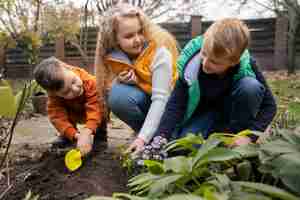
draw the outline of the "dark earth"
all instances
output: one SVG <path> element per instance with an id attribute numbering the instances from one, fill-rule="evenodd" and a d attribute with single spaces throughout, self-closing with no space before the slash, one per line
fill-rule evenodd
<path id="1" fill-rule="evenodd" d="M 120 146 L 128 143 L 131 138 L 130 134 L 131 130 L 118 120 L 115 119 L 109 126 L 108 137 L 108 144 L 101 143 L 96 146 L 91 154 L 83 160 L 83 166 L 74 172 L 69 172 L 64 163 L 64 156 L 68 149 L 53 149 L 48 139 L 53 138 L 53 134 L 50 136 L 43 136 L 43 139 L 37 139 L 37 143 L 29 143 L 33 141 L 28 141 L 29 136 L 33 140 L 35 132 L 37 132 L 51 129 L 48 121 L 43 117 L 35 121 L 31 119 L 20 123 L 19 130 L 17 129 L 13 145 L 10 151 L 9 158 L 10 162 L 0 172 L 0 199 L 15 200 L 19 200 L 24 199 L 29 190 L 35 195 L 39 195 L 39 200 L 81 200 L 93 196 L 110 196 L 115 192 L 127 192 L 126 184 L 128 180 L 126 170 L 121 167 L 120 159 Z M 26 135 L 26 128 L 30 128 L 32 135 Z"/>

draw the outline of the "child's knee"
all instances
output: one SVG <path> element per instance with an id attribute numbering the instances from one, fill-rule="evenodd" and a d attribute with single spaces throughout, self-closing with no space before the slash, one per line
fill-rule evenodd
<path id="1" fill-rule="evenodd" d="M 234 90 L 233 94 L 236 95 L 247 98 L 254 98 L 263 96 L 265 89 L 265 87 L 259 81 L 254 78 L 250 77 L 245 77 L 238 81 L 236 88 Z"/>

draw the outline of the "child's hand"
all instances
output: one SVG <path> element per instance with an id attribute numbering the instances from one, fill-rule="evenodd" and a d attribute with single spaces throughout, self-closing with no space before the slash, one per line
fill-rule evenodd
<path id="1" fill-rule="evenodd" d="M 119 74 L 117 78 L 119 82 L 127 84 L 136 84 L 137 82 L 137 78 L 133 70 L 129 70 L 131 71 L 124 71 L 120 73 Z"/>
<path id="2" fill-rule="evenodd" d="M 83 156 L 84 156 L 89 153 L 92 149 L 94 139 L 94 135 L 92 134 L 92 130 L 88 129 L 89 128 L 84 128 L 77 137 L 77 147 L 80 151 Z"/>
<path id="3" fill-rule="evenodd" d="M 239 137 L 236 139 L 235 140 L 231 146 L 232 147 L 244 145 L 251 143 L 251 139 L 249 137 L 245 136 L 240 136 L 242 137 Z"/>
<path id="4" fill-rule="evenodd" d="M 137 154 L 143 150 L 145 144 L 144 140 L 138 137 L 138 139 L 137 137 L 134 141 L 129 147 L 126 151 L 126 153 L 130 153 Z"/>

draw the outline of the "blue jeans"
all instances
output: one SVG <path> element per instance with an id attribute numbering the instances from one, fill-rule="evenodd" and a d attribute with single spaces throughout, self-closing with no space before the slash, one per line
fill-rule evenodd
<path id="1" fill-rule="evenodd" d="M 230 126 L 230 130 L 234 132 L 238 132 L 242 130 L 250 128 L 255 123 L 257 115 L 260 109 L 260 106 L 264 97 L 265 88 L 263 84 L 262 84 L 254 78 L 250 77 L 245 77 L 235 82 L 229 95 L 224 98 L 224 102 L 221 111 L 209 111 L 202 113 L 201 112 L 193 115 L 184 125 L 183 127 L 177 130 L 173 133 L 173 137 L 178 138 L 186 136 L 188 133 L 192 133 L 196 134 L 201 133 L 204 138 L 208 137 L 210 133 L 217 131 L 219 132 L 224 131 Z"/>
<path id="2" fill-rule="evenodd" d="M 112 87 L 108 97 L 108 105 L 113 113 L 120 119 L 132 128 L 135 132 L 139 132 L 143 124 L 151 104 L 151 96 L 135 86 L 131 85 L 123 84 L 119 83 L 115 83 Z"/>

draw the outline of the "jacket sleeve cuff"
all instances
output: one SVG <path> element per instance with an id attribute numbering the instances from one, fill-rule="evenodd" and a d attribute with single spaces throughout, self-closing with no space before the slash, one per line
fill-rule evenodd
<path id="1" fill-rule="evenodd" d="M 73 141 L 74 139 L 75 134 L 77 131 L 75 128 L 71 127 L 67 128 L 65 131 L 65 135 L 64 133 L 65 137 L 66 137 L 70 140 Z"/>
<path id="2" fill-rule="evenodd" d="M 259 136 L 255 135 L 256 134 L 252 134 L 248 136 L 251 140 L 252 142 L 256 142 Z"/>
<path id="3" fill-rule="evenodd" d="M 98 123 L 92 122 L 87 122 L 85 126 L 87 128 L 92 130 L 93 134 L 97 133 L 96 132 L 96 130 L 99 125 Z"/>
<path id="4" fill-rule="evenodd" d="M 148 144 L 151 140 L 151 136 L 150 138 L 145 136 L 146 135 L 142 135 L 140 134 L 136 137 L 144 141 L 145 144 Z"/>

